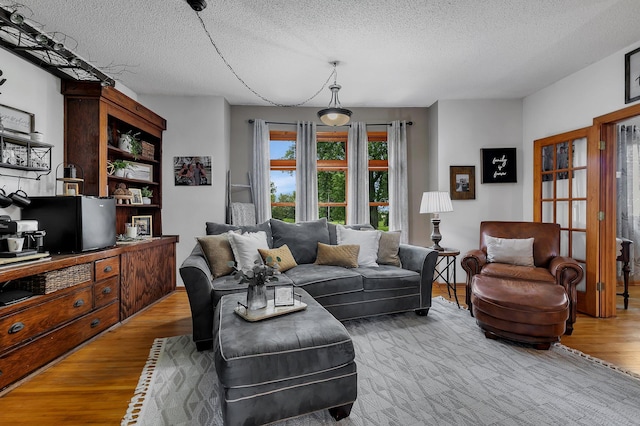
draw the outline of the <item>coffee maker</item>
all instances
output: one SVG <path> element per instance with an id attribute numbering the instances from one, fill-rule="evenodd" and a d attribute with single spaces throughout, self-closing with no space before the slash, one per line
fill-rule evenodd
<path id="1" fill-rule="evenodd" d="M 13 256 L 44 252 L 44 237 L 47 232 L 38 229 L 38 221 L 34 220 L 13 220 L 7 215 L 0 215 L 0 236 L 1 240 L 0 249 L 0 254 L 8 255 L 7 246 L 5 239 L 9 237 L 20 237 L 24 238 L 24 243 L 22 251 L 18 254 L 14 253 Z"/>

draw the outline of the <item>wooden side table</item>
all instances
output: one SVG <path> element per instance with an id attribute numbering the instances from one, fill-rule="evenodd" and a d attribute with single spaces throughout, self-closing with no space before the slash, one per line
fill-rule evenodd
<path id="1" fill-rule="evenodd" d="M 629 265 L 630 261 L 630 247 L 633 241 L 623 238 L 619 238 L 618 241 L 621 245 L 621 251 L 620 255 L 615 259 L 618 261 L 623 263 L 622 268 L 624 284 L 624 291 L 616 294 L 624 297 L 624 310 L 628 309 L 628 302 L 629 294 L 628 290 L 629 280 L 629 274 L 631 269 Z"/>
<path id="2" fill-rule="evenodd" d="M 444 248 L 444 250 L 438 252 L 438 258 L 434 272 L 434 283 L 439 278 L 443 279 L 447 285 L 448 294 L 451 298 L 451 290 L 453 290 L 454 296 L 459 309 L 460 306 L 457 295 L 456 286 L 456 260 L 460 252 L 459 250 L 450 248 Z M 438 266 L 442 264 L 443 268 L 439 271 Z"/>

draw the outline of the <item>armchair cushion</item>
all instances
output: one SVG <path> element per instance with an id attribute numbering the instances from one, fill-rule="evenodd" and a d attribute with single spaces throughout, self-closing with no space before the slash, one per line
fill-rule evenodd
<path id="1" fill-rule="evenodd" d="M 555 278 L 546 268 L 542 268 L 522 266 L 500 263 L 487 263 L 482 269 L 482 275 L 495 277 L 499 278 L 529 280 L 543 282 L 547 282 L 556 283 Z"/>
<path id="2" fill-rule="evenodd" d="M 518 239 L 497 238 L 487 235 L 485 239 L 487 246 L 487 261 L 524 266 L 534 266 L 533 249 L 534 238 Z"/>

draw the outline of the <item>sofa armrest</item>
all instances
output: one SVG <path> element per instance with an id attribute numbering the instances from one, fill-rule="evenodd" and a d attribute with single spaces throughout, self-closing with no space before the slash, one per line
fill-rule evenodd
<path id="1" fill-rule="evenodd" d="M 213 297 L 212 276 L 206 259 L 198 243 L 196 246 L 182 264 L 179 269 L 188 297 L 192 316 L 193 338 L 199 350 L 205 349 L 212 343 L 213 317 L 214 310 L 213 301 Z"/>
<path id="2" fill-rule="evenodd" d="M 399 256 L 403 269 L 411 270 L 420 273 L 421 281 L 420 309 L 427 309 L 431 307 L 432 291 L 433 277 L 438 255 L 437 251 L 428 248 L 405 244 L 400 244 Z"/>

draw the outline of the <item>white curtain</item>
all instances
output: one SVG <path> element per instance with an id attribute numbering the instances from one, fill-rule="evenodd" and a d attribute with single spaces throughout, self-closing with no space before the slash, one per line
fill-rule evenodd
<path id="1" fill-rule="evenodd" d="M 253 146 L 253 177 L 252 188 L 255 207 L 256 209 L 256 219 L 257 223 L 262 223 L 271 218 L 270 178 L 270 151 L 269 147 L 270 143 L 269 127 L 267 123 L 263 120 L 256 119 L 254 123 Z"/>
<path id="2" fill-rule="evenodd" d="M 390 125 L 388 129 L 388 138 L 389 188 L 389 231 L 401 230 L 401 243 L 408 243 L 409 228 L 408 211 L 408 186 L 407 163 L 407 144 L 406 121 L 402 121 L 395 120 Z"/>
<path id="3" fill-rule="evenodd" d="M 317 164 L 317 150 L 316 123 L 312 122 L 298 121 L 297 126 L 296 153 L 296 193 L 295 210 L 296 222 L 316 220 L 319 216 L 318 207 Z"/>
<path id="4" fill-rule="evenodd" d="M 616 220 L 617 236 L 632 240 L 630 264 L 631 268 L 630 281 L 640 281 L 640 249 L 636 246 L 640 240 L 640 211 L 634 210 L 634 201 L 640 198 L 640 189 L 638 189 L 638 176 L 640 160 L 640 127 L 633 125 L 618 125 L 617 154 L 617 166 L 620 176 L 617 180 L 617 215 Z M 618 262 L 618 275 L 622 275 L 620 266 Z"/>
<path id="5" fill-rule="evenodd" d="M 361 224 L 370 222 L 369 199 L 369 182 L 368 159 L 368 140 L 366 124 L 361 122 L 353 122 L 350 127 L 348 134 L 348 149 L 347 158 L 348 162 L 347 209 L 347 224 Z"/>

